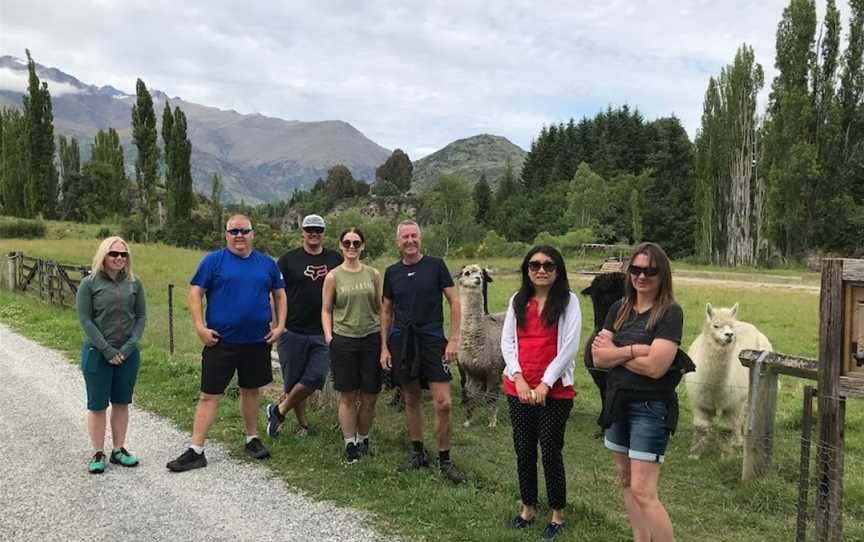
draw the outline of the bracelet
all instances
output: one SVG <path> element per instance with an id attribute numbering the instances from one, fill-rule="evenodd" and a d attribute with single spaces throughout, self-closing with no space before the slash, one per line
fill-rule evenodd
<path id="1" fill-rule="evenodd" d="M 630 359 L 634 359 L 635 357 L 633 353 L 633 346 L 631 343 L 630 348 Z"/>

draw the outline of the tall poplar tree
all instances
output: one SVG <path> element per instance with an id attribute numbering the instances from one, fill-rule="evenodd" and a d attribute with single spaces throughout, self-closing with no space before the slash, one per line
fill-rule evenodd
<path id="1" fill-rule="evenodd" d="M 62 134 L 58 140 L 58 149 L 60 168 L 61 209 L 60 216 L 65 220 L 73 220 L 77 221 L 81 219 L 81 203 L 80 199 L 82 187 L 81 182 L 81 169 L 80 150 L 77 138 L 71 137 L 68 141 Z"/>
<path id="2" fill-rule="evenodd" d="M 137 186 L 139 199 L 139 207 L 143 221 L 145 240 L 149 240 L 150 233 L 154 227 L 154 221 L 156 210 L 156 183 L 160 153 L 157 144 L 156 119 L 153 107 L 153 100 L 144 82 L 138 78 L 136 85 L 136 93 L 137 99 L 132 109 L 133 140 L 138 152 L 135 164 L 135 178 Z"/>
<path id="3" fill-rule="evenodd" d="M 29 176 L 25 191 L 26 213 L 28 217 L 40 214 L 46 218 L 55 218 L 58 196 L 58 174 L 54 160 L 55 148 L 53 128 L 53 109 L 49 90 L 46 82 L 40 82 L 34 63 L 29 50 L 26 50 L 29 80 L 28 81 L 28 93 L 23 97 L 24 117 L 27 124 Z"/>
<path id="4" fill-rule="evenodd" d="M 20 110 L 9 108 L 0 108 L 0 203 L 2 203 L 3 213 L 12 216 L 24 217 L 28 216 L 25 195 L 30 176 L 28 142 L 26 121 Z"/>
<path id="5" fill-rule="evenodd" d="M 107 211 L 119 214 L 126 214 L 129 209 L 129 199 L 130 185 L 125 170 L 123 150 L 118 133 L 111 127 L 107 131 L 101 130 L 97 133 L 91 146 L 91 162 L 99 162 L 105 165 L 110 172 L 109 181 L 110 190 L 114 194 L 107 207 Z M 102 168 L 99 175 L 103 174 L 104 168 Z"/>
<path id="6" fill-rule="evenodd" d="M 696 140 L 697 153 L 696 160 L 698 182 L 696 204 L 700 219 L 697 250 L 702 257 L 714 263 L 725 265 L 754 265 L 768 251 L 764 233 L 764 180 L 758 170 L 760 147 L 759 119 L 756 112 L 757 96 L 764 83 L 763 68 L 756 62 L 752 48 L 744 44 L 739 49 L 732 64 L 722 69 L 719 78 L 710 78 L 705 98 L 701 129 Z"/>

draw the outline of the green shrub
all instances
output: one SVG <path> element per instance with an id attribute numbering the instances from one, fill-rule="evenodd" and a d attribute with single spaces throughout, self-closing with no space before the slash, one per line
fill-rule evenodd
<path id="1" fill-rule="evenodd" d="M 43 221 L 39 219 L 35 220 L 15 218 L 0 218 L 0 238 L 18 238 L 27 239 L 44 238 L 46 233 L 46 227 Z"/>
<path id="2" fill-rule="evenodd" d="M 109 228 L 102 226 L 98 231 L 96 235 L 97 240 L 98 239 L 104 239 L 111 236 L 112 235 Z"/>

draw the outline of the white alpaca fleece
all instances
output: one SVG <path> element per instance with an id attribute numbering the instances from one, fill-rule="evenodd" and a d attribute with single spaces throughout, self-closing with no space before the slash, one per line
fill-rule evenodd
<path id="1" fill-rule="evenodd" d="M 702 332 L 690 346 L 688 353 L 696 366 L 696 371 L 685 375 L 688 398 L 693 413 L 694 433 L 694 447 L 691 451 L 691 457 L 700 457 L 702 449 L 696 439 L 704 438 L 712 419 L 716 414 L 721 431 L 729 432 L 734 445 L 740 445 L 745 421 L 749 390 L 749 370 L 741 364 L 738 358 L 741 351 L 746 349 L 773 351 L 772 344 L 754 325 L 736 319 L 738 304 L 730 308 L 713 308 L 709 302 L 706 306 L 706 319 Z"/>

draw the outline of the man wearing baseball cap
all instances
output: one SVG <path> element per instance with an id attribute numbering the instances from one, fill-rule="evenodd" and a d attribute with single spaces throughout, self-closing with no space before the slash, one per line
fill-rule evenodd
<path id="1" fill-rule="evenodd" d="M 272 438 L 276 438 L 288 411 L 294 410 L 298 425 L 294 434 L 300 438 L 305 437 L 309 429 L 305 411 L 305 400 L 315 391 L 323 388 L 329 368 L 329 353 L 321 323 L 322 291 L 324 279 L 328 272 L 342 263 L 342 256 L 337 252 L 324 248 L 322 244 L 326 224 L 323 218 L 316 214 L 309 214 L 302 221 L 303 245 L 284 254 L 277 262 L 285 281 L 288 303 L 288 313 L 285 332 L 278 341 L 277 346 L 286 396 L 279 404 L 272 403 L 267 406 L 267 433 Z"/>

